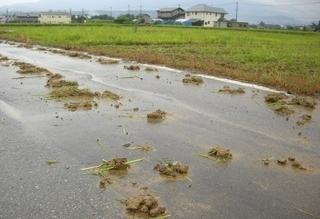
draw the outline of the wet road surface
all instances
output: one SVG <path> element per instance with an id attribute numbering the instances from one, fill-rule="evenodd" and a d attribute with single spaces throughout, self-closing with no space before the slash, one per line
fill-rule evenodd
<path id="1" fill-rule="evenodd" d="M 122 67 L 131 64 L 121 60 L 119 64 L 109 65 L 99 64 L 94 58 L 90 60 L 74 58 L 35 49 L 28 49 L 6 44 L 0 44 L 0 55 L 48 69 L 54 73 L 60 73 L 68 79 L 78 81 L 81 87 L 96 91 L 110 90 L 123 96 L 122 105 L 119 109 L 111 106 L 112 102 L 100 101 L 98 108 L 90 111 L 70 112 L 63 108 L 63 103 L 45 99 L 49 91 L 45 86 L 47 77 L 13 79 L 21 76 L 14 67 L 0 63 L 0 207 L 0 218 L 127 218 L 126 212 L 119 200 L 127 198 L 134 193 L 133 182 L 140 186 L 147 186 L 166 206 L 172 218 L 320 218 L 320 122 L 319 108 L 309 112 L 304 109 L 296 108 L 297 113 L 289 118 L 278 116 L 265 105 L 264 98 L 268 91 L 244 87 L 246 93 L 242 95 L 229 95 L 216 92 L 226 85 L 234 87 L 241 86 L 207 78 L 202 86 L 183 85 L 182 80 L 185 74 L 161 67 L 158 72 L 146 72 L 142 64 L 139 72 L 131 72 Z M 120 178 L 105 190 L 101 190 L 98 185 L 98 177 L 82 174 L 81 168 L 99 164 L 102 159 L 109 160 L 115 157 L 126 157 L 130 159 L 145 158 L 143 162 L 133 165 L 126 176 Z M 189 180 L 167 181 L 153 171 L 153 166 L 162 158 L 167 158 L 180 161 L 190 166 Z M 199 157 L 197 153 L 204 152 L 212 145 L 220 145 L 230 149 L 235 157 L 229 164 L 224 164 Z M 300 171 L 274 164 L 265 167 L 260 159 L 271 157 L 277 159 L 294 156 L 307 167 L 309 171 Z M 160 108 L 170 114 L 164 122 L 157 124 L 147 123 L 146 114 Z M 146 153 L 124 149 L 123 145 L 128 143 L 139 144 L 149 143 L 155 147 L 155 151 Z M 306 112 L 312 115 L 312 122 L 300 127 L 295 124 L 299 116 Z M 96 143 L 97 138 L 108 147 L 105 152 Z M 57 160 L 58 163 L 50 166 L 46 164 L 46 160 Z M 132 110 L 136 107 L 140 108 L 137 113 Z M 160 75 L 160 79 L 156 79 L 155 75 Z"/>

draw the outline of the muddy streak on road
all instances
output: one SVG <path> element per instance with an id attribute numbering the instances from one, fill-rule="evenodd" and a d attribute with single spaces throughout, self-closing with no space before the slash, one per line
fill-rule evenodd
<path id="1" fill-rule="evenodd" d="M 296 114 L 287 119 L 273 113 L 264 103 L 265 91 L 257 92 L 245 86 L 245 94 L 233 96 L 219 94 L 217 91 L 225 86 L 236 86 L 204 77 L 204 84 L 199 86 L 185 85 L 181 82 L 185 74 L 160 68 L 158 72 L 128 71 L 123 66 L 132 64 L 121 61 L 117 64 L 103 65 L 93 60 L 83 60 L 43 51 L 22 48 L 0 43 L 0 54 L 18 60 L 27 62 L 65 76 L 69 80 L 78 81 L 81 87 L 97 91 L 109 90 L 123 96 L 122 105 L 119 109 L 114 108 L 109 101 L 99 101 L 99 108 L 86 112 L 70 112 L 64 109 L 62 103 L 43 99 L 49 91 L 45 86 L 46 78 L 40 78 L 16 80 L 19 76 L 12 67 L 0 66 L 0 115 L 6 122 L 0 125 L 1 134 L 0 164 L 8 169 L 0 173 L 4 181 L 0 183 L 1 191 L 1 217 L 12 217 L 18 215 L 33 217 L 103 217 L 107 218 L 126 217 L 121 205 L 115 200 L 126 198 L 132 194 L 131 182 L 148 187 L 161 198 L 174 218 L 255 218 L 260 216 L 283 218 L 298 218 L 319 217 L 320 189 L 320 147 L 319 109 L 311 111 L 313 121 L 302 127 L 297 127 L 295 119 L 306 110 L 298 108 Z M 80 168 L 97 164 L 103 159 L 109 160 L 116 156 L 134 158 L 146 157 L 145 161 L 129 170 L 129 174 L 113 184 L 105 191 L 100 190 L 94 177 L 81 174 Z M 152 170 L 155 164 L 162 158 L 178 160 L 190 167 L 189 176 L 192 180 L 174 182 L 165 180 Z M 197 154 L 207 150 L 214 145 L 224 145 L 233 152 L 233 160 L 227 164 L 201 158 Z M 267 167 L 262 164 L 261 159 L 271 157 L 281 159 L 292 155 L 312 170 L 300 171 L 274 164 Z M 147 154 L 137 151 L 124 149 L 122 145 L 133 142 L 135 144 L 150 144 L 154 146 L 155 151 Z M 164 122 L 153 124 L 147 122 L 146 115 L 158 109 L 165 110 L 168 114 Z M 100 139 L 108 146 L 106 155 L 96 143 L 96 139 Z M 44 162 L 51 159 L 58 160 L 58 164 L 48 167 Z M 155 75 L 161 75 L 160 79 L 156 79 Z M 137 107 L 139 111 L 129 111 Z"/>

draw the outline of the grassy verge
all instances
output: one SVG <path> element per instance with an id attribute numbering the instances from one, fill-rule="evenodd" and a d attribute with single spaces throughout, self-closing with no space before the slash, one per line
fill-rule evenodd
<path id="1" fill-rule="evenodd" d="M 91 26 L 0 26 L 0 38 L 28 43 L 85 51 L 96 54 L 122 58 L 154 64 L 159 64 L 181 69 L 193 70 L 212 75 L 227 77 L 239 80 L 252 82 L 300 94 L 314 95 L 320 93 L 320 34 L 307 32 L 237 30 L 193 28 L 163 27 L 144 26 L 140 27 L 131 26 L 109 25 Z"/>

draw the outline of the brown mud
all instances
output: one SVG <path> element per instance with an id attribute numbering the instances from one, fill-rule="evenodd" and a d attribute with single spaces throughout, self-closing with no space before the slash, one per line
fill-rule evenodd
<path id="1" fill-rule="evenodd" d="M 118 60 L 114 60 L 108 59 L 100 58 L 97 60 L 100 64 L 107 65 L 117 64 L 120 62 Z"/>
<path id="2" fill-rule="evenodd" d="M 189 84 L 200 85 L 204 83 L 204 81 L 201 77 L 197 76 L 192 76 L 188 74 L 184 76 L 186 77 L 184 78 L 183 78 L 182 82 L 185 84 Z"/>
<path id="3" fill-rule="evenodd" d="M 302 115 L 296 123 L 298 126 L 302 126 L 306 124 L 307 123 L 308 123 L 312 120 L 312 116 L 307 114 L 303 114 L 305 115 Z"/>
<path id="4" fill-rule="evenodd" d="M 242 88 L 232 88 L 228 86 L 225 86 L 217 92 L 222 93 L 233 95 L 240 94 L 245 94 L 245 90 Z"/>
<path id="5" fill-rule="evenodd" d="M 146 72 L 158 72 L 158 69 L 157 68 L 147 67 L 144 69 Z"/>
<path id="6" fill-rule="evenodd" d="M 316 100 L 312 97 L 298 96 L 294 97 L 290 97 L 282 93 L 273 93 L 266 96 L 265 97 L 265 101 L 269 107 L 271 109 L 276 113 L 279 115 L 284 116 L 288 116 L 295 113 L 295 110 L 291 108 L 293 107 L 291 106 L 300 106 L 309 109 L 315 109 L 316 105 Z"/>
<path id="7" fill-rule="evenodd" d="M 141 193 L 136 196 L 134 196 L 127 199 L 123 202 L 126 210 L 129 215 L 141 218 L 152 218 L 159 217 L 159 219 L 162 215 L 164 218 L 166 211 L 166 207 L 165 207 L 160 203 L 159 199 L 153 196 L 147 189 L 144 189 L 139 192 Z"/>
<path id="8" fill-rule="evenodd" d="M 175 177 L 188 174 L 189 168 L 188 166 L 181 163 L 177 161 L 173 161 L 167 160 L 169 161 L 162 161 L 155 166 L 154 169 L 160 173 L 160 175 L 163 175 L 169 177 Z"/>
<path id="9" fill-rule="evenodd" d="M 50 72 L 46 69 L 38 67 L 28 63 L 22 62 L 15 62 L 12 64 L 20 69 L 16 72 L 22 74 L 39 74 L 48 73 Z"/>
<path id="10" fill-rule="evenodd" d="M 159 109 L 151 113 L 147 114 L 147 118 L 148 122 L 153 123 L 157 123 L 163 121 L 166 117 L 167 113 L 166 112 Z"/>
<path id="11" fill-rule="evenodd" d="M 140 69 L 141 68 L 137 65 L 131 65 L 129 66 L 124 66 L 124 70 L 125 69 L 132 71 L 139 71 Z"/>
<path id="12" fill-rule="evenodd" d="M 231 160 L 233 156 L 230 150 L 220 146 L 216 146 L 211 148 L 210 148 L 208 152 L 205 154 L 201 154 L 199 155 L 210 159 L 212 159 L 213 158 L 220 161 L 229 161 Z"/>
<path id="13" fill-rule="evenodd" d="M 109 99 L 115 101 L 119 101 L 122 97 L 119 95 L 110 91 L 106 91 L 108 90 L 104 91 L 101 95 L 102 98 Z"/>
<path id="14" fill-rule="evenodd" d="M 69 111 L 74 112 L 79 110 L 88 111 L 98 107 L 98 103 L 94 101 L 82 101 L 80 102 L 74 102 L 66 103 L 64 104 L 64 108 L 68 109 Z"/>

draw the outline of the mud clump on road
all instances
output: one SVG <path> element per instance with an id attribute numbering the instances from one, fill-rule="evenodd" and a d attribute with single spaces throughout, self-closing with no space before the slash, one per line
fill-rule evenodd
<path id="1" fill-rule="evenodd" d="M 9 60 L 9 58 L 4 56 L 0 55 L 0 62 L 10 61 Z"/>
<path id="2" fill-rule="evenodd" d="M 198 154 L 201 156 L 210 159 L 215 159 L 221 161 L 229 161 L 231 160 L 233 156 L 230 150 L 231 149 L 227 149 L 220 146 L 217 146 L 210 148 L 208 152 L 205 154 Z"/>
<path id="3" fill-rule="evenodd" d="M 312 97 L 297 96 L 292 98 L 290 98 L 284 94 L 282 93 L 272 93 L 274 94 L 270 94 L 265 97 L 265 101 L 270 108 L 276 113 L 283 116 L 287 116 L 292 114 L 296 112 L 289 106 L 300 106 L 311 109 L 314 109 L 316 105 L 316 100 Z"/>
<path id="4" fill-rule="evenodd" d="M 217 146 L 212 148 L 208 151 L 208 155 L 217 159 L 222 160 L 228 160 L 232 159 L 232 154 L 229 149 L 224 148 L 219 146 Z"/>
<path id="5" fill-rule="evenodd" d="M 50 92 L 50 97 L 56 99 L 62 99 L 74 97 L 87 98 L 91 99 L 97 96 L 96 95 L 96 94 L 87 89 L 81 89 L 77 87 L 79 86 L 65 86 L 57 88 Z"/>
<path id="6" fill-rule="evenodd" d="M 58 88 L 66 86 L 79 86 L 78 82 L 74 81 L 67 81 L 62 79 L 63 77 L 62 75 L 58 74 L 53 74 L 51 75 L 50 75 L 46 85 L 46 87 L 54 88 Z"/>
<path id="7" fill-rule="evenodd" d="M 22 62 L 15 62 L 12 64 L 20 69 L 16 72 L 22 74 L 37 74 L 48 73 L 50 72 L 46 69 L 38 67 L 28 63 Z"/>
<path id="8" fill-rule="evenodd" d="M 85 168 L 82 169 L 82 171 L 89 171 L 90 174 L 96 175 L 100 177 L 100 181 L 99 184 L 100 188 L 106 188 L 107 185 L 112 184 L 112 176 L 116 176 L 125 175 L 127 174 L 127 170 L 131 167 L 131 163 L 132 164 L 143 161 L 143 159 L 132 160 L 130 161 L 129 162 L 127 158 L 115 158 L 107 162 L 104 159 L 101 165 Z"/>
<path id="9" fill-rule="evenodd" d="M 288 159 L 280 159 L 276 160 L 276 163 L 280 166 L 284 166 L 291 165 L 292 168 L 298 170 L 307 170 L 307 168 L 303 166 L 301 162 L 297 161 L 296 158 L 292 157 L 288 157 Z"/>
<path id="10" fill-rule="evenodd" d="M 163 206 L 158 199 L 153 196 L 153 195 L 146 191 L 145 191 L 140 194 L 136 196 L 127 199 L 123 202 L 125 206 L 127 213 L 130 215 L 136 216 L 140 218 L 149 218 L 165 216 L 166 211 L 166 207 Z"/>
<path id="11" fill-rule="evenodd" d="M 83 53 L 73 52 L 63 52 L 70 57 L 73 57 L 83 59 L 91 59 L 91 56 Z"/>
<path id="12" fill-rule="evenodd" d="M 204 81 L 201 77 L 197 76 L 192 76 L 188 74 L 187 74 L 183 80 L 181 81 L 185 84 L 189 84 L 200 85 L 204 83 Z"/>
<path id="13" fill-rule="evenodd" d="M 158 72 L 158 69 L 157 68 L 147 67 L 145 69 L 146 72 Z"/>
<path id="14" fill-rule="evenodd" d="M 125 69 L 132 71 L 139 71 L 140 69 L 141 68 L 137 65 L 131 65 L 129 66 L 124 66 L 124 70 Z"/>
<path id="15" fill-rule="evenodd" d="M 304 125 L 312 120 L 312 116 L 307 114 L 303 114 L 305 115 L 302 115 L 298 121 L 295 123 L 299 126 L 303 126 Z"/>
<path id="16" fill-rule="evenodd" d="M 64 104 L 64 108 L 68 109 L 69 111 L 74 112 L 80 110 L 88 111 L 93 109 L 94 108 L 98 107 L 98 104 L 94 101 L 84 101 L 82 102 L 76 102 L 66 103 Z"/>
<path id="17" fill-rule="evenodd" d="M 119 101 L 122 97 L 119 95 L 110 91 L 107 91 L 107 90 L 103 92 L 101 96 L 101 97 L 106 99 L 110 99 L 114 101 Z"/>
<path id="18" fill-rule="evenodd" d="M 277 114 L 283 116 L 288 116 L 296 112 L 293 109 L 289 108 L 287 101 L 286 101 L 289 97 L 282 93 L 271 93 L 273 94 L 269 94 L 265 97 L 265 101 L 269 107 L 271 109 Z"/>
<path id="19" fill-rule="evenodd" d="M 166 112 L 159 109 L 160 110 L 157 110 L 154 112 L 147 114 L 147 118 L 148 122 L 153 123 L 157 123 L 163 121 L 166 117 L 167 113 Z"/>
<path id="20" fill-rule="evenodd" d="M 229 94 L 233 95 L 240 94 L 245 94 L 245 90 L 242 88 L 232 88 L 228 86 L 225 86 L 217 92 L 222 93 Z"/>
<path id="21" fill-rule="evenodd" d="M 132 144 L 128 144 L 124 145 L 125 148 L 129 150 L 140 150 L 144 152 L 149 152 L 154 150 L 153 146 L 149 144 L 145 144 L 133 146 L 130 145 Z"/>
<path id="22" fill-rule="evenodd" d="M 154 168 L 154 170 L 158 171 L 160 174 L 168 177 L 174 177 L 186 175 L 188 173 L 189 167 L 177 161 L 161 161 L 161 162 L 157 164 Z"/>
<path id="23" fill-rule="evenodd" d="M 281 93 L 271 93 L 273 94 L 268 94 L 265 98 L 265 102 L 270 103 L 276 103 L 282 100 L 288 99 L 288 96 L 284 95 L 286 94 Z"/>
<path id="24" fill-rule="evenodd" d="M 114 60 L 110 59 L 99 58 L 97 61 L 101 64 L 108 65 L 109 63 L 109 65 L 113 64 L 117 64 L 120 62 L 118 60 Z"/>
<path id="25" fill-rule="evenodd" d="M 312 109 L 314 109 L 316 105 L 316 102 L 314 98 L 312 97 L 305 97 L 301 96 L 297 96 L 293 98 L 292 99 L 289 103 L 290 104 L 301 106 Z"/>

